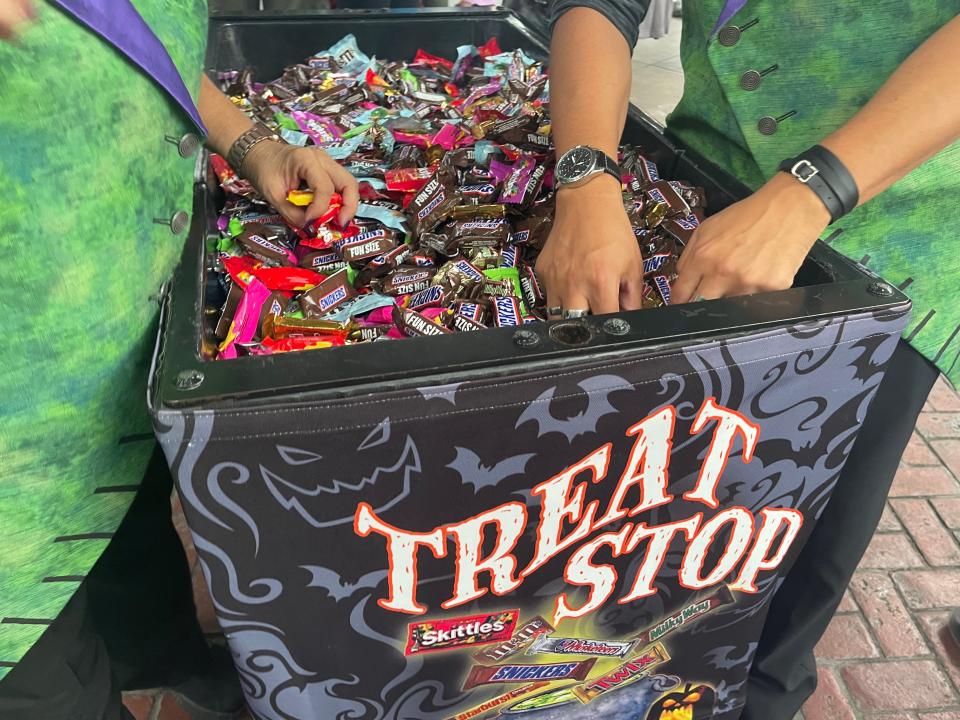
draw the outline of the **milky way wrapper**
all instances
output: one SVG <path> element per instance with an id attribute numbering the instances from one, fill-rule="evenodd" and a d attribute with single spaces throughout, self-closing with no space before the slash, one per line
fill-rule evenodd
<path id="1" fill-rule="evenodd" d="M 515 654 L 531 643 L 536 638 L 540 635 L 553 632 L 554 628 L 542 616 L 536 616 L 515 630 L 511 638 L 499 644 L 486 647 L 473 653 L 473 657 L 478 661 L 492 663 L 499 662 Z M 468 305 L 467 314 L 474 308 L 477 308 L 472 317 L 461 312 L 463 307 L 458 308 L 458 317 L 466 317 L 479 324 L 482 320 L 479 306 L 472 304 L 463 304 Z"/>
<path id="2" fill-rule="evenodd" d="M 643 644 L 654 642 L 676 629 L 700 619 L 704 615 L 720 607 L 733 604 L 735 600 L 729 588 L 723 585 L 715 593 L 704 599 L 690 604 L 679 611 L 646 630 L 636 637 Z"/>
<path id="3" fill-rule="evenodd" d="M 596 657 L 581 661 L 544 664 L 506 664 L 497 666 L 473 665 L 463 685 L 463 692 L 482 685 L 539 681 L 584 680 L 596 662 Z"/>
<path id="4" fill-rule="evenodd" d="M 625 662 L 609 673 L 599 678 L 594 679 L 587 683 L 571 688 L 571 692 L 585 705 L 604 693 L 624 686 L 647 674 L 653 667 L 671 659 L 662 645 L 658 643 L 636 656 Z"/>

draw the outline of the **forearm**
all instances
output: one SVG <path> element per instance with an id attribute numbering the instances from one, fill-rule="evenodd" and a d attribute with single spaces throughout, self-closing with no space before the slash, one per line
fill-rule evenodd
<path id="1" fill-rule="evenodd" d="M 198 106 L 201 117 L 208 129 L 207 148 L 225 157 L 233 143 L 247 130 L 253 125 L 252 121 L 223 94 L 205 74 L 201 81 Z"/>
<path id="2" fill-rule="evenodd" d="M 584 144 L 599 148 L 615 159 L 626 116 L 631 84 L 631 53 L 625 38 L 608 19 L 595 10 L 579 7 L 566 12 L 556 24 L 551 45 L 550 84 L 552 127 L 557 156 L 574 146 Z"/>
<path id="3" fill-rule="evenodd" d="M 955 18 L 926 41 L 903 63 L 862 110 L 822 143 L 843 161 L 857 182 L 861 205 L 879 194 L 921 164 L 960 138 L 960 84 L 956 79 L 956 71 L 960 64 L 960 18 Z"/>

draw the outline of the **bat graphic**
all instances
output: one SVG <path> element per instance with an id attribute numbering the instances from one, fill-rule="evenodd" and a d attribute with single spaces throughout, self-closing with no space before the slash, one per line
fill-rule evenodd
<path id="1" fill-rule="evenodd" d="M 429 387 L 425 387 L 417 389 L 425 400 L 438 399 L 444 400 L 455 406 L 456 404 L 455 397 L 457 390 L 465 383 L 461 382 Z"/>
<path id="2" fill-rule="evenodd" d="M 633 386 L 620 377 L 611 375 L 602 375 L 585 379 L 577 385 L 586 393 L 588 400 L 587 408 L 579 413 L 569 418 L 559 419 L 552 414 L 551 408 L 557 387 L 550 388 L 543 393 L 526 408 L 515 425 L 516 430 L 529 421 L 535 421 L 538 426 L 538 437 L 555 432 L 563 434 L 570 443 L 578 437 L 595 431 L 601 418 L 617 411 L 609 401 L 609 396 L 614 392 L 633 390 Z"/>
<path id="3" fill-rule="evenodd" d="M 422 470 L 419 454 L 413 439 L 407 436 L 397 458 L 388 465 L 381 458 L 391 447 L 383 445 L 390 436 L 381 423 L 380 432 L 376 437 L 372 434 L 361 443 L 350 467 L 362 468 L 363 450 L 378 446 L 379 452 L 375 454 L 377 465 L 370 471 L 356 470 L 357 480 L 342 480 L 324 475 L 323 467 L 311 468 L 300 466 L 301 477 L 296 480 L 286 479 L 261 464 L 260 471 L 266 487 L 282 508 L 296 511 L 307 523 L 316 528 L 325 528 L 352 523 L 355 510 L 359 502 L 366 501 L 379 513 L 387 510 L 406 498 L 410 492 L 412 475 Z M 293 466 L 288 472 L 296 472 L 298 468 Z"/>
<path id="4" fill-rule="evenodd" d="M 456 471 L 460 476 L 463 483 L 473 485 L 475 494 L 485 487 L 493 487 L 506 478 L 523 474 L 527 464 L 534 454 L 523 454 L 507 458 L 492 466 L 484 465 L 478 455 L 471 450 L 461 447 L 456 447 L 456 458 L 447 467 Z"/>
<path id="5" fill-rule="evenodd" d="M 362 590 L 374 590 L 388 575 L 388 570 L 379 570 L 368 573 L 362 576 L 354 583 L 344 582 L 342 576 L 332 569 L 318 566 L 304 565 L 301 568 L 311 573 L 311 579 L 307 586 L 325 589 L 330 597 L 338 603 L 342 600 L 350 598 Z"/>
<path id="6" fill-rule="evenodd" d="M 751 662 L 758 643 L 748 643 L 745 651 L 738 657 L 733 655 L 738 649 L 732 645 L 721 646 L 707 652 L 704 656 L 704 661 L 713 668 L 724 670 L 728 670 Z"/>

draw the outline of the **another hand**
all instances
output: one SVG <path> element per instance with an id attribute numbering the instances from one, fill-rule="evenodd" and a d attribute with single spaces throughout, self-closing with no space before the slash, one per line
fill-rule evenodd
<path id="1" fill-rule="evenodd" d="M 326 211 L 332 194 L 337 191 L 343 198 L 343 206 L 338 216 L 338 222 L 345 226 L 356 212 L 359 199 L 358 183 L 351 174 L 319 148 L 298 147 L 270 141 L 259 143 L 251 149 L 243 163 L 243 175 L 251 181 L 269 203 L 281 213 L 288 222 L 297 227 L 302 227 Z M 300 188 L 303 182 L 314 192 L 314 201 L 306 208 L 294 206 L 286 198 L 289 191 Z"/>
<path id="2" fill-rule="evenodd" d="M 32 0 L 0 0 L 0 39 L 11 41 L 17 38 L 20 27 L 25 23 L 35 20 L 37 16 Z"/>
<path id="3" fill-rule="evenodd" d="M 746 199 L 709 218 L 697 229 L 678 263 L 678 279 L 672 288 L 672 302 L 679 303 L 700 299 L 710 299 L 786 289 L 792 285 L 795 275 L 813 244 L 830 222 L 830 215 L 815 193 L 785 173 L 778 173 L 766 185 Z"/>
<path id="4" fill-rule="evenodd" d="M 562 189 L 558 192 L 555 221 L 549 237 L 537 261 L 536 268 L 546 287 L 548 308 L 558 307 L 568 310 L 590 310 L 595 314 L 616 312 L 622 308 L 626 310 L 639 309 L 642 303 L 643 273 L 641 252 L 624 208 L 619 184 L 612 177 L 599 177 L 580 187 Z"/>

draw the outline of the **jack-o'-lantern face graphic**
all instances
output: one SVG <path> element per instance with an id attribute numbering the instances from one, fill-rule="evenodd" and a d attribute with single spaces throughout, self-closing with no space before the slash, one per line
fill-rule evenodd
<path id="1" fill-rule="evenodd" d="M 647 715 L 647 720 L 706 720 L 713 715 L 716 697 L 713 689 L 706 685 L 694 685 L 689 682 L 684 690 L 670 693 L 660 698 L 651 708 Z"/>

